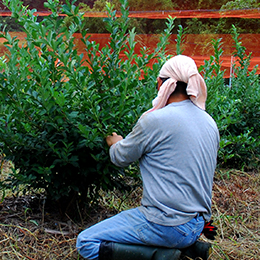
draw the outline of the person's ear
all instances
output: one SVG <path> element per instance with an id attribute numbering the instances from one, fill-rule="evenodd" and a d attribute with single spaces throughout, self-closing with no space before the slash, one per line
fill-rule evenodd
<path id="1" fill-rule="evenodd" d="M 161 78 L 159 77 L 157 77 L 157 90 L 159 91 L 161 86 L 163 82 Z"/>

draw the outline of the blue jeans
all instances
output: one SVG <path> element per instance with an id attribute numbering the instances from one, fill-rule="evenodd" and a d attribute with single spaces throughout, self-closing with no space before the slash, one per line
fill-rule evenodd
<path id="1" fill-rule="evenodd" d="M 194 243 L 199 237 L 203 229 L 204 225 L 203 217 L 198 216 L 187 223 L 177 226 L 164 226 L 147 221 L 143 214 L 142 214 L 137 207 L 120 213 L 93 226 L 85 230 L 79 234 L 76 245 L 79 252 L 84 258 L 98 260 L 99 247 L 102 241 L 108 241 L 120 243 L 145 245 L 152 246 L 175 248 L 184 248 Z"/>

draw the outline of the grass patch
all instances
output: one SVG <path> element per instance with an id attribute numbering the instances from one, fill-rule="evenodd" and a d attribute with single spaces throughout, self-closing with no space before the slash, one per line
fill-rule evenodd
<path id="1" fill-rule="evenodd" d="M 260 251 L 260 212 L 259 208 L 260 200 L 259 194 L 260 190 L 260 176 L 259 172 L 247 173 L 235 170 L 230 171 L 220 171 L 216 176 L 213 193 L 213 218 L 219 229 L 219 235 L 214 243 L 215 247 L 212 259 L 259 259 Z"/>
<path id="2" fill-rule="evenodd" d="M 140 202 L 142 191 L 141 187 L 137 185 L 136 188 L 129 193 L 122 193 L 116 190 L 109 192 L 100 191 L 102 198 L 99 202 L 98 206 L 91 207 L 89 211 L 84 214 L 79 221 L 75 222 L 67 215 L 65 219 L 61 219 L 59 214 L 52 208 L 45 206 L 45 197 L 40 194 L 37 196 L 30 194 L 16 197 L 9 192 L 8 195 L 0 205 L 0 260 L 20 259 L 46 260 L 57 259 L 61 260 L 70 259 L 84 259 L 78 255 L 75 246 L 77 234 L 86 227 L 90 226 L 123 210 L 137 206 Z M 212 201 L 213 219 L 218 227 L 218 235 L 216 239 L 213 243 L 213 253 L 211 257 L 212 260 L 227 259 L 257 259 L 260 254 L 260 212 L 259 208 L 260 200 L 259 196 L 260 188 L 260 176 L 259 172 L 254 172 L 248 173 L 235 170 L 219 170 L 215 176 Z M 7 163 L 2 168 L 2 172 L 9 172 Z M 207 240 L 203 235 L 201 240 Z"/>

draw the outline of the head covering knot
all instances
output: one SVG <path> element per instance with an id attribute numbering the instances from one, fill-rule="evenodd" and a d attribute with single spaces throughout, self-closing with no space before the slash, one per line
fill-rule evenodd
<path id="1" fill-rule="evenodd" d="M 164 82 L 161 86 L 158 93 L 157 97 L 153 101 L 153 108 L 146 112 L 151 112 L 155 110 L 159 109 L 165 106 L 170 96 L 173 92 L 175 90 L 177 81 L 181 81 L 187 83 L 187 90 L 186 88 L 187 93 L 190 97 L 191 101 L 197 106 L 205 111 L 205 104 L 207 96 L 207 88 L 204 80 L 199 73 L 196 65 L 193 59 L 187 56 L 183 55 L 177 55 L 167 61 L 162 67 L 159 73 L 159 78 L 170 78 Z"/>

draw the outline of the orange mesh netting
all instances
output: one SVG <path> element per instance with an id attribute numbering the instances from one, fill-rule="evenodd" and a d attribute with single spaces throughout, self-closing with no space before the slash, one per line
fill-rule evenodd
<path id="1" fill-rule="evenodd" d="M 223 72 L 225 69 L 225 73 L 224 77 L 226 78 L 230 77 L 230 72 L 231 66 L 235 64 L 235 59 L 233 56 L 235 49 L 234 44 L 234 40 L 232 39 L 232 35 L 226 34 L 185 34 L 184 37 L 184 43 L 180 46 L 184 50 L 182 54 L 192 57 L 195 61 L 198 67 L 204 64 L 204 60 L 209 60 L 210 56 L 214 54 L 214 50 L 212 42 L 212 38 L 216 40 L 221 38 L 223 53 L 221 57 L 221 65 Z M 260 39 L 259 34 L 241 34 L 240 36 L 242 43 L 242 45 L 246 47 L 246 54 L 252 53 L 249 69 L 251 71 L 254 67 L 260 63 Z M 135 51 L 136 54 L 141 55 L 140 52 L 141 48 L 145 46 L 149 48 L 151 52 L 155 49 L 157 44 L 159 40 L 160 35 L 152 34 L 137 34 L 135 40 L 136 40 Z M 100 44 L 100 48 L 104 47 L 109 43 L 110 35 L 108 34 L 91 34 L 90 40 Z M 170 38 L 169 44 L 166 48 L 169 55 L 176 55 L 176 43 L 177 35 L 173 34 Z M 77 48 L 80 53 L 84 53 L 85 47 L 81 41 L 77 41 Z M 151 67 L 155 61 L 151 59 L 150 63 Z M 121 53 L 121 58 L 125 58 L 125 55 Z M 82 36 L 79 35 L 74 35 L 78 38 Z"/>
<path id="2" fill-rule="evenodd" d="M 208 60 L 210 55 L 215 54 L 211 43 L 212 39 L 222 38 L 223 45 L 222 46 L 224 52 L 221 58 L 223 70 L 226 70 L 225 77 L 229 77 L 230 70 L 233 52 L 235 51 L 234 46 L 234 42 L 229 34 L 222 35 L 212 34 L 208 34 L 192 35 L 185 35 L 185 43 L 181 46 L 184 50 L 183 54 L 190 56 L 195 60 L 198 66 L 204 64 L 204 60 Z M 260 8 L 255 8 L 253 9 L 231 10 L 186 10 L 142 11 L 129 11 L 129 17 L 156 19 L 164 19 L 170 16 L 178 18 L 255 18 L 260 18 Z M 260 60 L 260 43 L 259 34 L 243 34 L 245 35 L 240 35 L 242 39 L 242 44 L 246 47 L 247 53 L 253 53 L 249 70 L 252 70 L 255 65 L 259 64 Z M 136 39 L 137 43 L 135 52 L 140 55 L 140 47 L 145 46 L 154 49 L 159 39 L 159 35 L 137 35 Z M 91 39 L 99 43 L 101 48 L 102 47 L 109 43 L 109 34 L 92 34 Z M 168 53 L 173 55 L 176 54 L 176 35 L 172 35 L 169 46 L 167 47 Z M 84 17 L 107 17 L 107 12 L 85 12 Z M 42 16 L 47 16 L 51 14 L 50 12 L 46 11 L 35 12 L 35 15 Z M 11 16 L 11 11 L 0 10 L 0 16 Z M 81 47 L 79 42 L 77 47 L 79 51 L 84 53 L 84 47 Z M 18 33 L 18 37 L 22 39 L 26 36 Z M 1 46 L 0 46 L 0 53 L 4 53 Z M 118 11 L 117 16 L 122 15 Z M 17 32 L 12 34 L 17 36 Z"/>
<path id="3" fill-rule="evenodd" d="M 203 65 L 205 60 L 209 60 L 210 56 L 214 54 L 214 49 L 212 43 L 212 39 L 217 39 L 221 38 L 223 53 L 221 57 L 222 66 L 222 70 L 225 70 L 225 78 L 230 76 L 231 61 L 233 65 L 235 61 L 233 57 L 233 52 L 235 51 L 234 42 L 231 35 L 227 34 L 186 34 L 184 37 L 184 42 L 181 46 L 184 51 L 183 54 L 193 58 L 198 66 Z M 246 54 L 252 53 L 251 62 L 249 68 L 251 70 L 260 63 L 260 34 L 240 34 L 242 45 L 246 47 Z M 135 53 L 141 56 L 140 49 L 145 46 L 149 48 L 152 52 L 154 50 L 159 40 L 159 35 L 152 34 L 146 35 L 136 35 L 136 40 Z M 91 34 L 90 40 L 100 44 L 100 49 L 108 44 L 110 39 L 110 34 Z M 170 55 L 176 55 L 176 43 L 177 35 L 173 34 L 170 38 L 170 43 L 167 47 L 167 53 Z M 79 53 L 85 53 L 85 45 L 79 40 L 81 36 L 80 34 L 75 34 L 76 40 L 74 41 Z M 11 36 L 16 36 L 20 41 L 21 45 L 25 42 L 26 33 L 16 32 L 10 32 Z M 0 39 L 0 55 L 2 55 L 6 52 L 6 48 L 3 45 L 4 39 Z M 121 58 L 125 58 L 125 55 L 121 53 Z M 150 65 L 156 61 L 152 60 Z"/>
<path id="4" fill-rule="evenodd" d="M 173 10 L 151 11 L 129 11 L 129 17 L 134 18 L 138 18 L 161 19 L 165 19 L 169 17 L 169 16 L 179 18 L 260 18 L 260 8 L 255 8 L 251 9 L 229 10 L 207 10 L 203 9 L 199 10 Z M 88 11 L 84 13 L 84 17 L 107 17 L 107 12 L 96 12 Z M 46 11 L 35 12 L 35 15 L 42 16 L 47 16 L 51 14 L 50 12 Z M 4 10 L 0 10 L 0 16 L 11 16 L 11 12 Z M 118 18 L 121 14 L 118 10 L 117 14 Z M 60 16 L 67 16 L 64 14 L 60 14 Z"/>

